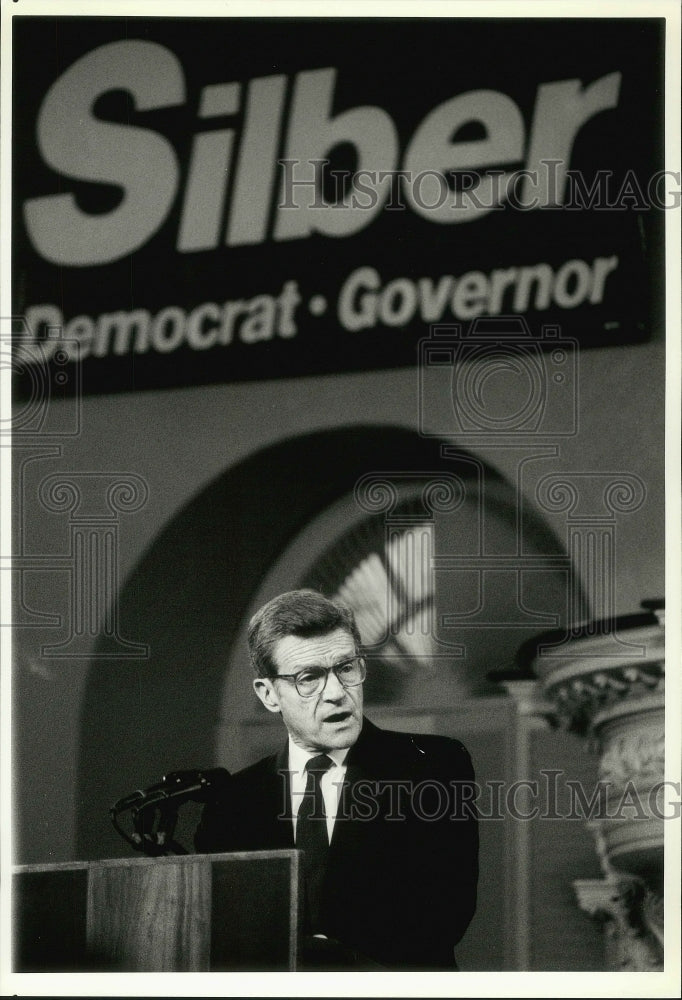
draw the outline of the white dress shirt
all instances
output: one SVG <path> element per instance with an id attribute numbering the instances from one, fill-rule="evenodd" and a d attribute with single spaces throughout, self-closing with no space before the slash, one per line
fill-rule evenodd
<path id="1" fill-rule="evenodd" d="M 294 831 L 294 839 L 296 839 L 297 817 L 307 784 L 308 775 L 305 769 L 306 762 L 324 752 L 334 763 L 320 778 L 320 786 L 324 801 L 328 839 L 331 844 L 334 826 L 339 804 L 341 791 L 346 772 L 346 760 L 349 748 L 324 751 L 310 752 L 302 749 L 289 739 L 288 759 L 290 776 L 292 818 Z"/>

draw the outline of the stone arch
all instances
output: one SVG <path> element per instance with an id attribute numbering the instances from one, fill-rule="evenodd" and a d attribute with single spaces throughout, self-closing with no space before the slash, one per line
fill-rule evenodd
<path id="1" fill-rule="evenodd" d="M 108 808 L 121 795 L 159 780 L 164 770 L 211 765 L 216 759 L 226 672 L 246 616 L 266 577 L 308 525 L 350 492 L 359 477 L 372 470 L 413 471 L 458 470 L 457 460 L 442 458 L 440 443 L 401 427 L 355 426 L 316 432 L 274 443 L 233 466 L 197 494 L 157 536 L 121 589 L 118 602 L 122 634 L 150 644 L 150 659 L 143 661 L 92 660 L 86 683 L 82 711 L 77 799 L 77 848 L 79 858 L 111 856 L 128 850 L 108 824 Z M 531 515 L 532 527 L 541 551 L 561 553 L 560 542 L 540 517 Z M 487 472 L 503 517 L 513 500 L 514 488 L 492 469 Z M 465 462 L 459 471 L 469 475 Z"/>

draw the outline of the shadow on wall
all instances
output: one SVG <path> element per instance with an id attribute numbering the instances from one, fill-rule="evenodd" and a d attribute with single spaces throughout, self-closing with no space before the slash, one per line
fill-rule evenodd
<path id="1" fill-rule="evenodd" d="M 441 458 L 440 443 L 401 428 L 355 427 L 309 434 L 265 448 L 229 470 L 191 501 L 159 535 L 121 590 L 119 600 L 121 635 L 150 645 L 149 660 L 94 660 L 89 669 L 83 706 L 77 798 L 77 857 L 86 859 L 124 855 L 130 851 L 109 825 L 108 809 L 114 801 L 134 789 L 155 783 L 166 771 L 214 764 L 226 667 L 244 619 L 265 575 L 290 543 L 324 509 L 351 491 L 360 477 L 372 471 L 456 472 L 466 480 L 473 465 Z M 539 518 L 530 516 L 539 551 L 562 554 L 558 540 Z M 510 507 L 514 502 L 513 488 L 494 471 L 486 471 L 490 482 L 496 484 L 498 498 L 508 493 Z"/>

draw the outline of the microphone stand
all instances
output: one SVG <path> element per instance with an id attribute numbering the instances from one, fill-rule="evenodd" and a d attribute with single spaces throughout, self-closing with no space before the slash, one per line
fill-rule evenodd
<path id="1" fill-rule="evenodd" d="M 123 809 L 112 807 L 110 813 L 114 829 L 136 850 L 141 851 L 150 856 L 161 856 L 171 854 L 185 855 L 189 853 L 180 843 L 174 840 L 174 834 L 178 819 L 179 807 L 186 798 L 177 794 L 177 802 L 171 796 L 161 793 L 145 798 L 141 791 L 138 805 L 131 804 Z M 121 813 L 132 809 L 132 819 L 133 833 L 127 833 L 119 823 Z"/>
<path id="2" fill-rule="evenodd" d="M 133 849 L 154 857 L 172 854 L 185 855 L 191 853 L 174 838 L 180 806 L 190 800 L 205 802 L 229 777 L 229 773 L 220 767 L 204 771 L 178 771 L 169 773 L 161 782 L 145 790 L 138 790 L 119 800 L 109 809 L 113 827 Z M 125 832 L 118 818 L 127 811 L 131 811 L 132 833 Z"/>

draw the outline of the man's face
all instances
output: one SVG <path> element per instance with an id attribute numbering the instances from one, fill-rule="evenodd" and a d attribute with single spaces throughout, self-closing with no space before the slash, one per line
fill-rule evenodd
<path id="1" fill-rule="evenodd" d="M 293 681 L 288 679 L 258 678 L 254 681 L 254 689 L 266 708 L 273 712 L 280 712 L 291 739 L 300 747 L 311 752 L 348 748 L 356 742 L 362 728 L 363 684 L 346 688 L 330 670 L 323 690 L 315 696 L 305 699 L 300 696 Z M 288 636 L 279 640 L 273 648 L 273 661 L 279 674 L 295 674 L 308 667 L 319 666 L 328 668 L 347 661 L 357 655 L 353 637 L 342 628 L 320 636 L 307 638 Z"/>

